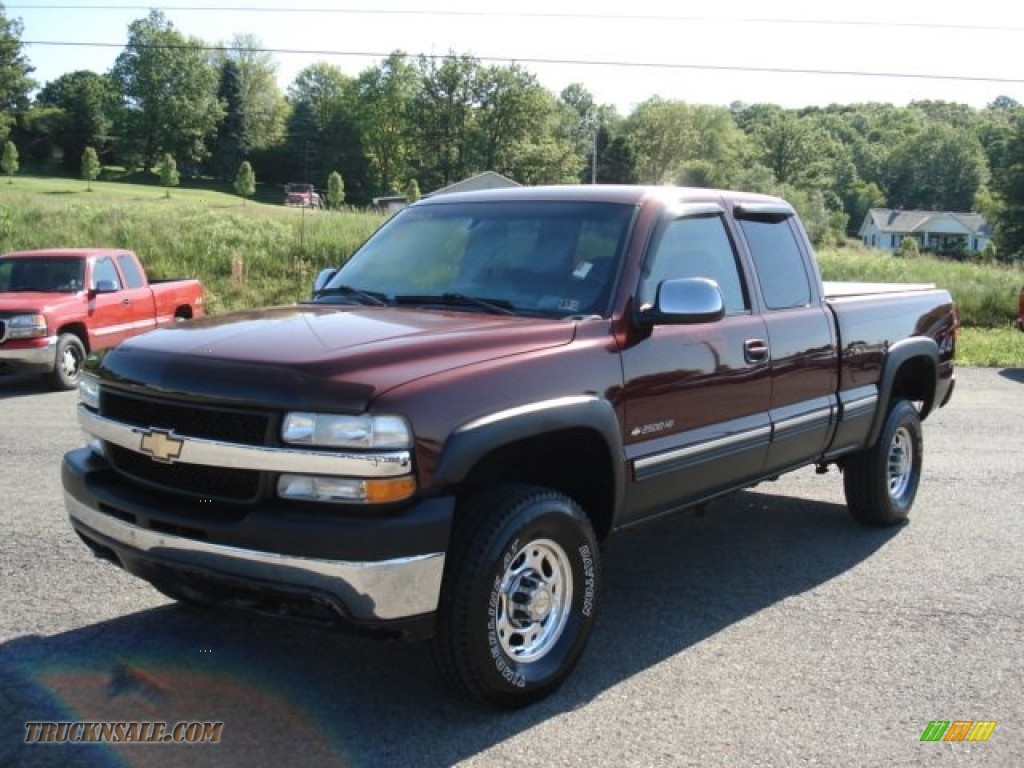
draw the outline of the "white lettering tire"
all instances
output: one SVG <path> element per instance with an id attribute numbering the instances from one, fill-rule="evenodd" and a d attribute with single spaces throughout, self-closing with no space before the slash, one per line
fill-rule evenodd
<path id="1" fill-rule="evenodd" d="M 486 703 L 509 708 L 527 705 L 553 692 L 571 673 L 583 651 L 595 619 L 600 575 L 597 541 L 587 516 L 571 498 L 548 489 L 522 485 L 504 485 L 487 490 L 472 498 L 459 513 L 443 583 L 432 653 L 439 671 L 454 687 Z"/>

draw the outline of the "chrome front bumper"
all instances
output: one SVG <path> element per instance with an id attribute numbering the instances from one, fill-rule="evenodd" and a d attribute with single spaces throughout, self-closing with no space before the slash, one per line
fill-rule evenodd
<path id="1" fill-rule="evenodd" d="M 0 366 L 5 364 L 15 368 L 52 370 L 55 364 L 58 336 L 46 337 L 44 346 L 32 347 L 9 348 L 10 346 L 0 346 Z"/>
<path id="2" fill-rule="evenodd" d="M 255 583 L 273 584 L 287 590 L 303 590 L 328 594 L 345 606 L 352 619 L 358 622 L 388 621 L 427 614 L 436 610 L 445 560 L 444 552 L 373 562 L 351 562 L 290 556 L 211 543 L 163 533 L 139 527 L 97 511 L 65 491 L 65 505 L 74 528 L 93 533 L 112 543 L 159 562 L 221 574 L 240 580 L 251 580 Z"/>

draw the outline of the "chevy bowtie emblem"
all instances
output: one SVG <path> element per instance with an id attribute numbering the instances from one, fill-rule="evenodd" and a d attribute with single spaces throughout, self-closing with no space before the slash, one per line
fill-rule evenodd
<path id="1" fill-rule="evenodd" d="M 137 430 L 141 435 L 140 451 L 148 455 L 155 461 L 166 463 L 171 463 L 180 457 L 185 441 L 174 436 L 170 431 L 155 429 Z"/>

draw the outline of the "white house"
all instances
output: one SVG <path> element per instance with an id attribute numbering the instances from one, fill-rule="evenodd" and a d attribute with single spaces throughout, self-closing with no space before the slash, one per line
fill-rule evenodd
<path id="1" fill-rule="evenodd" d="M 916 240 L 920 248 L 939 252 L 953 250 L 976 252 L 983 250 L 992 238 L 992 231 L 982 214 L 965 212 L 947 212 L 872 208 L 866 215 L 858 233 L 863 245 L 890 252 L 897 250 L 904 237 L 910 237 Z"/>

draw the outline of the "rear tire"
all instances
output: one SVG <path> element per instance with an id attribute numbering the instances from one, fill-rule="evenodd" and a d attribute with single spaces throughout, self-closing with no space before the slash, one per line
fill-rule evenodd
<path id="1" fill-rule="evenodd" d="M 527 705 L 553 692 L 568 677 L 582 654 L 595 619 L 599 581 L 598 544 L 587 516 L 573 500 L 553 490 L 523 485 L 506 485 L 492 488 L 473 498 L 461 512 L 443 582 L 436 632 L 431 646 L 440 673 L 456 688 L 485 703 L 510 708 Z"/>
<path id="2" fill-rule="evenodd" d="M 855 519 L 864 524 L 875 526 L 889 526 L 899 524 L 906 519 L 915 499 L 921 476 L 923 461 L 923 442 L 919 413 L 909 401 L 899 399 L 890 409 L 875 446 L 848 457 L 844 466 L 844 489 L 849 511 Z"/>
<path id="3" fill-rule="evenodd" d="M 54 369 L 50 377 L 50 382 L 53 388 L 60 390 L 68 390 L 77 388 L 86 355 L 84 346 L 79 338 L 75 334 L 65 333 L 60 336 L 57 343 Z"/>

